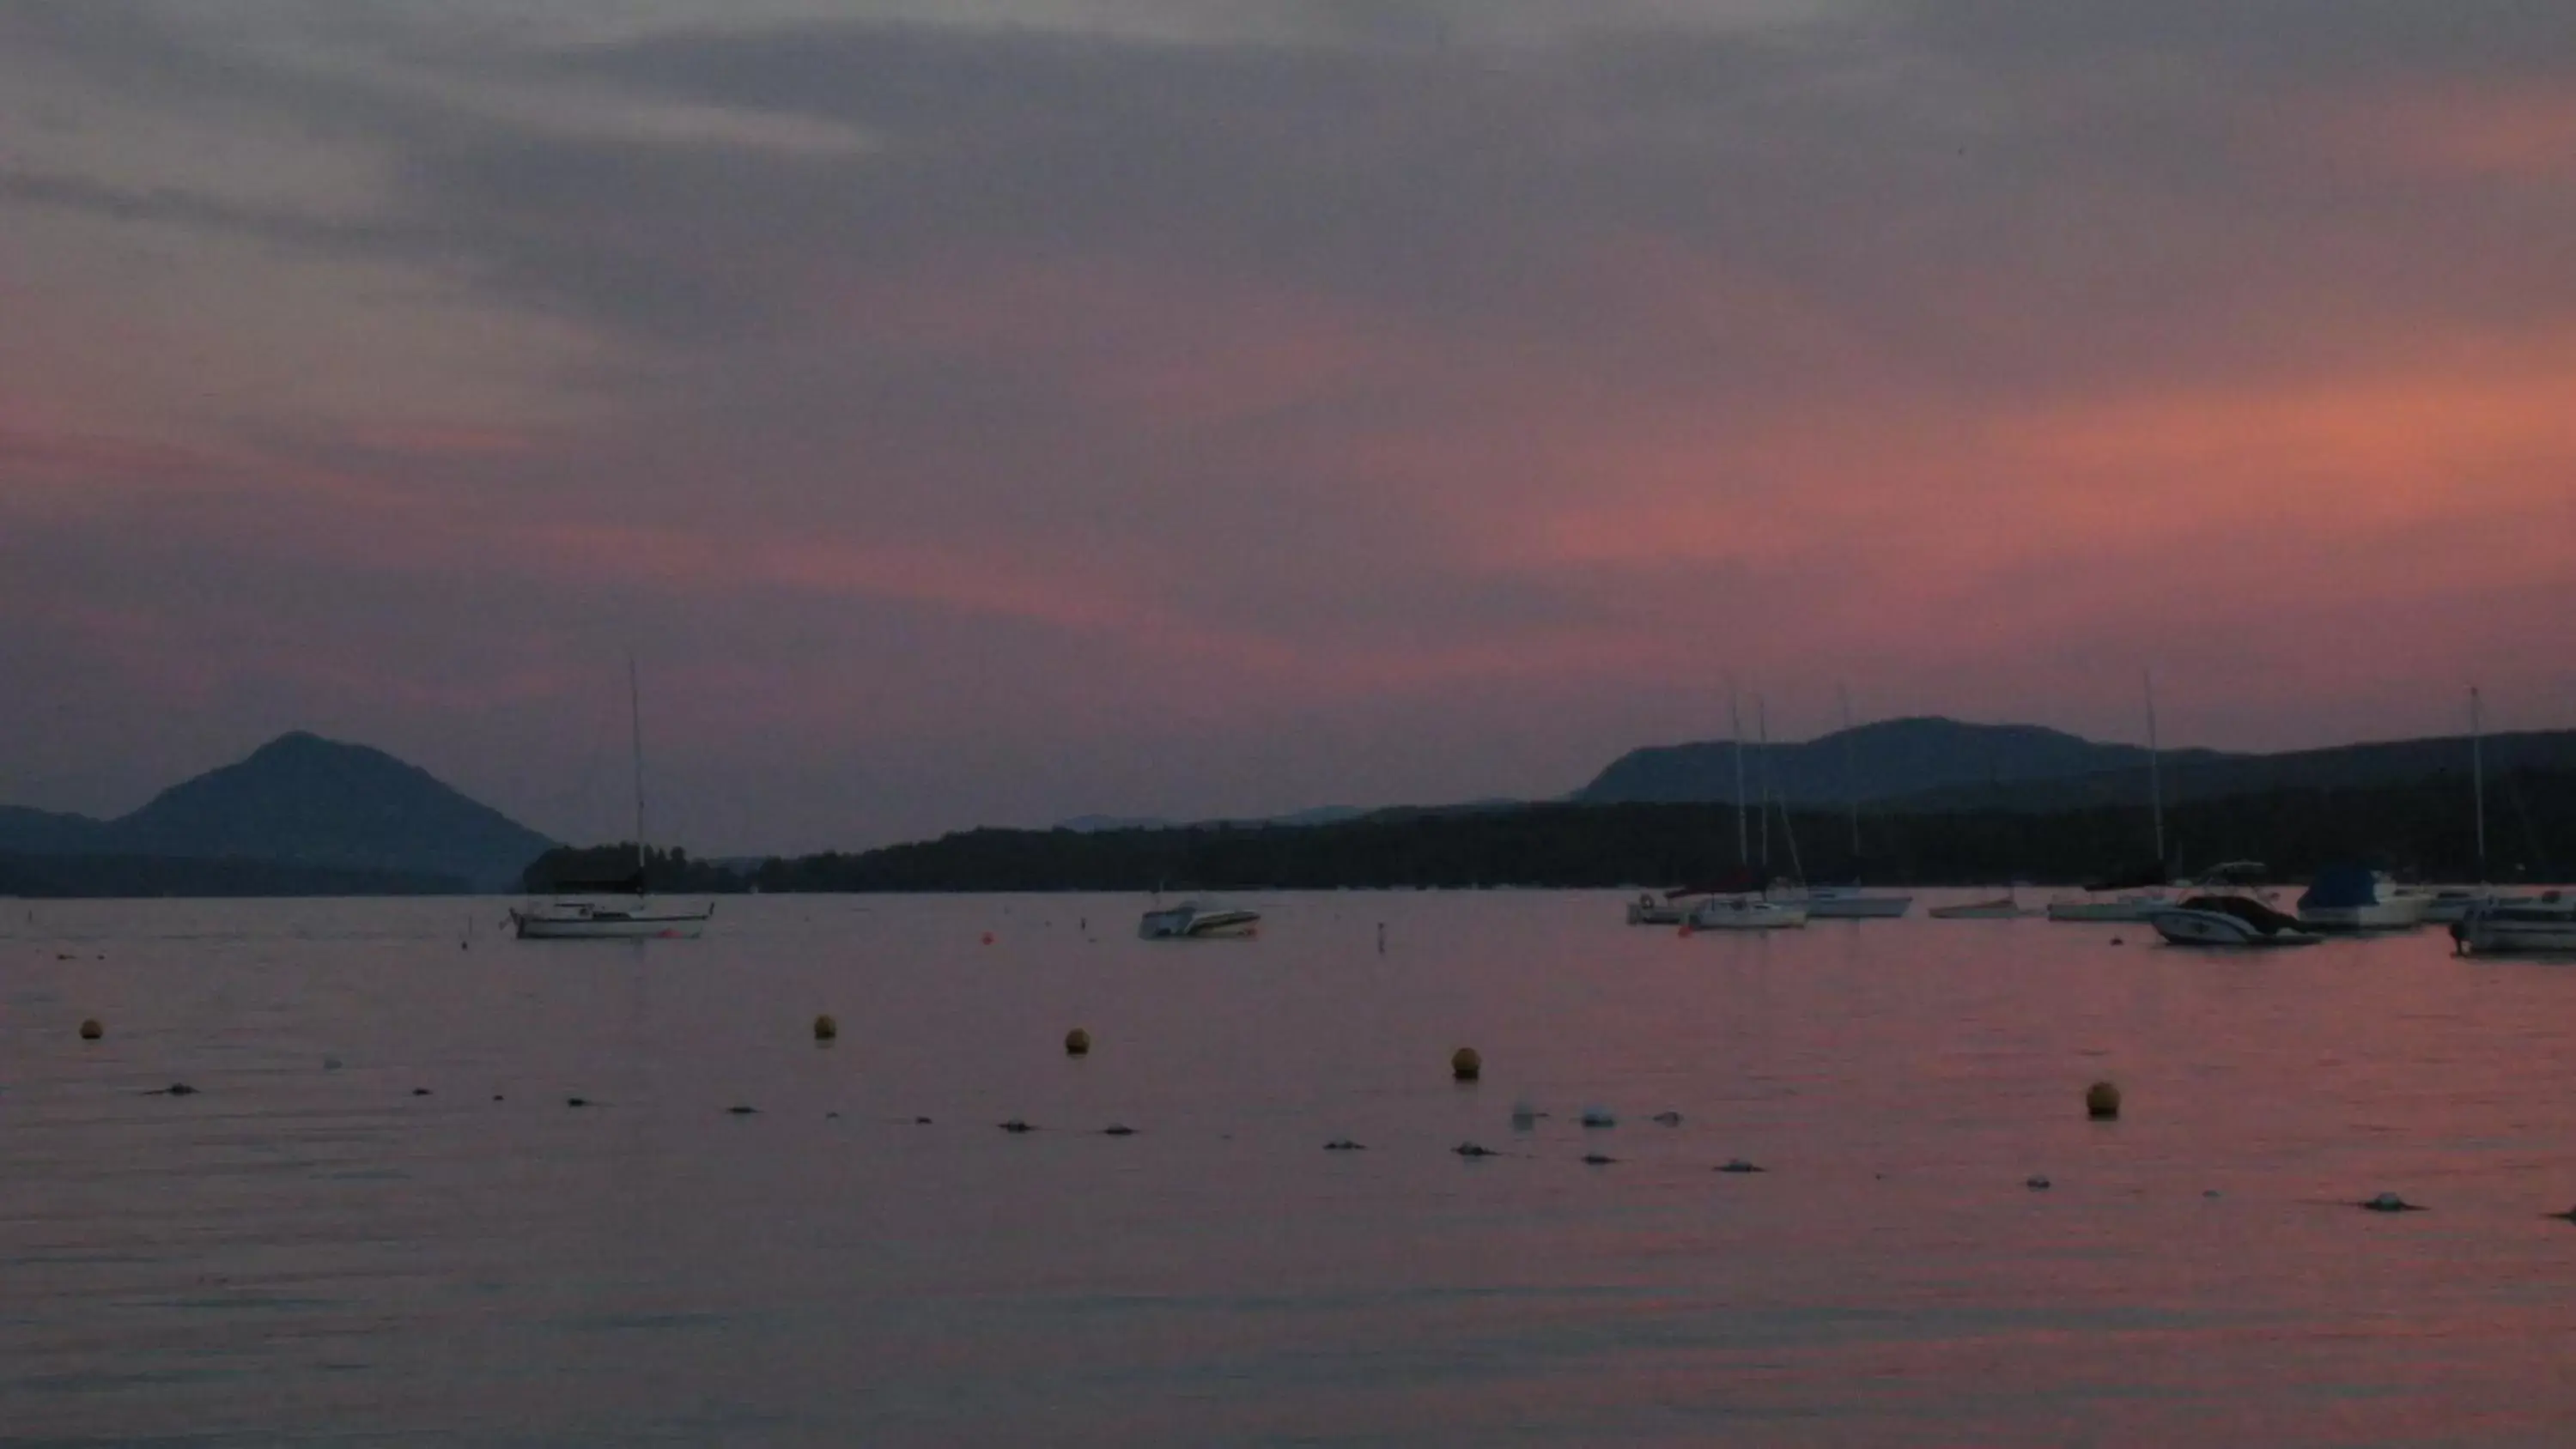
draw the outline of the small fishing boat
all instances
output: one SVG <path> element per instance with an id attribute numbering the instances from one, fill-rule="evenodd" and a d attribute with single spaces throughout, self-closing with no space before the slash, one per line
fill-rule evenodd
<path id="1" fill-rule="evenodd" d="M 1172 907 L 1149 910 L 1141 916 L 1139 939 L 1152 940 L 1239 939 L 1256 936 L 1260 915 L 1249 909 L 1225 907 L 1192 898 Z"/>
<path id="2" fill-rule="evenodd" d="M 2511 953 L 2554 954 L 2576 952 L 2576 891 L 2550 890 L 2529 898 L 2482 902 L 2449 928 L 2457 951 L 2470 954 Z"/>

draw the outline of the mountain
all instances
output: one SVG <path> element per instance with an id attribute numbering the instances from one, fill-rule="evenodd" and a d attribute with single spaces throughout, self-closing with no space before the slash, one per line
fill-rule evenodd
<path id="1" fill-rule="evenodd" d="M 1745 794 L 1758 801 L 1767 785 L 1770 798 L 1802 806 L 1836 805 L 1853 796 L 1864 802 L 1883 801 L 1944 789 L 1970 792 L 2039 781 L 2145 771 L 2148 752 L 2139 746 L 2099 743 L 2039 726 L 1971 724 L 1937 716 L 1878 721 L 1805 742 L 1743 745 Z M 1571 798 L 1586 804 L 1736 802 L 1736 752 L 1732 742 L 1712 741 L 1636 749 L 1618 758 Z M 2207 750 L 2166 751 L 2167 769 L 2231 759 Z"/>
<path id="2" fill-rule="evenodd" d="M 20 807 L 0 806 L 0 851 L 37 855 L 80 853 L 101 848 L 106 823 L 75 814 L 59 814 Z"/>
<path id="3" fill-rule="evenodd" d="M 2359 744 L 2263 755 L 2219 755 L 2206 752 L 2177 752 L 2162 759 L 2159 789 L 2168 805 L 2290 790 L 2354 791 L 2448 779 L 2465 802 L 2472 765 L 2470 740 L 2462 735 Z M 1931 789 L 1890 797 L 1878 802 L 1882 809 L 1913 813 L 1990 809 L 2039 812 L 2140 804 L 2148 798 L 2149 784 L 2142 756 L 2139 763 L 2122 769 L 2022 782 L 2004 788 L 1961 786 Z M 2576 731 L 2533 731 L 2486 736 L 2480 747 L 2490 789 L 2516 771 L 2576 771 Z"/>
<path id="4" fill-rule="evenodd" d="M 428 877 L 454 888 L 490 891 L 514 889 L 521 870 L 554 843 L 445 785 L 426 772 L 380 751 L 297 732 L 281 736 L 244 759 L 173 786 L 130 815 L 108 822 L 15 809 L 0 810 L 0 851 L 57 858 L 102 857 L 251 861 L 330 872 L 371 873 L 417 890 Z"/>

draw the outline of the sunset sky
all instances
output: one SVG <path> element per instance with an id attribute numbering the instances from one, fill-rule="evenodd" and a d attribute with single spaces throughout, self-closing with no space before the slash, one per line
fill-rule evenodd
<path id="1" fill-rule="evenodd" d="M 294 727 L 382 746 L 547 832 L 587 840 L 622 829 L 626 655 L 640 660 L 661 835 L 704 851 L 807 850 L 1099 812 L 1192 816 L 1569 791 L 1624 748 L 1722 734 L 1729 677 L 1766 697 L 1775 737 L 1831 729 L 1839 683 L 1866 716 L 1930 712 L 2140 737 L 2139 672 L 2154 669 L 2167 742 L 2266 749 L 2458 730 L 2472 681 L 2503 727 L 2576 727 L 2576 5 L 2349 0 L 1813 0 L 1227 4 L 1108 0 L 35 3 L 0 11 L 0 802 L 109 814 Z"/>

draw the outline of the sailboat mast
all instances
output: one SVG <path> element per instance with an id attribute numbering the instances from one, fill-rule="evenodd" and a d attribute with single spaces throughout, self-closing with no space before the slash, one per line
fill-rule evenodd
<path id="1" fill-rule="evenodd" d="M 1847 686 L 1837 684 L 1843 736 L 1843 758 L 1846 801 L 1850 828 L 1851 854 L 1856 869 L 1860 854 L 1860 841 L 1851 703 Z"/>
<path id="2" fill-rule="evenodd" d="M 1749 844 L 1748 822 L 1745 811 L 1746 794 L 1740 698 L 1730 683 L 1730 726 L 1734 760 L 1736 817 L 1740 866 L 1749 866 L 1751 862 Z"/>
<path id="3" fill-rule="evenodd" d="M 2147 736 L 2148 741 L 2152 829 L 2157 862 L 2160 867 L 2165 863 L 2165 851 L 2161 796 L 2159 752 L 2151 671 L 2142 673 L 2145 687 Z"/>
<path id="4" fill-rule="evenodd" d="M 1757 766 L 1762 804 L 1760 846 L 1760 862 L 1765 874 L 1767 884 L 1769 862 L 1771 781 L 1767 731 L 1767 707 L 1763 696 L 1756 694 L 1756 702 L 1758 741 Z"/>
<path id="5" fill-rule="evenodd" d="M 635 659 L 630 654 L 629 663 L 631 740 L 635 807 L 635 833 L 636 867 L 640 883 L 646 868 L 645 802 L 640 713 L 640 683 Z"/>
<path id="6" fill-rule="evenodd" d="M 2472 739 L 2473 794 L 2478 881 L 2482 885 L 2488 880 L 2487 844 L 2484 811 L 2482 746 L 2483 725 L 2481 696 L 2478 687 L 2472 686 L 2469 691 L 2469 709 Z"/>

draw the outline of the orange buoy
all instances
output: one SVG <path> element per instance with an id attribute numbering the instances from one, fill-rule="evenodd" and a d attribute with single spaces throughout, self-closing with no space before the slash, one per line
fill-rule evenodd
<path id="1" fill-rule="evenodd" d="M 82 1020 L 77 1032 L 82 1040 L 91 1041 L 100 1040 L 103 1036 L 103 1024 L 94 1018 Z"/>
<path id="2" fill-rule="evenodd" d="M 1068 1056 L 1082 1056 L 1087 1054 L 1091 1048 L 1091 1037 L 1087 1030 L 1079 1026 L 1069 1031 L 1064 1040 L 1064 1050 Z"/>
<path id="3" fill-rule="evenodd" d="M 834 1017 L 828 1014 L 820 1014 L 813 1020 L 812 1029 L 814 1039 L 819 1042 L 828 1042 L 837 1039 L 837 1023 Z"/>
<path id="4" fill-rule="evenodd" d="M 1473 1047 L 1461 1047 L 1454 1052 L 1450 1062 L 1454 1079 L 1463 1082 L 1477 1081 L 1481 1072 L 1481 1056 Z"/>
<path id="5" fill-rule="evenodd" d="M 2105 1080 L 2094 1082 L 2088 1089 L 2085 1099 L 2088 1116 L 2096 1120 L 2111 1120 L 2119 1117 L 2121 1106 L 2121 1092 L 2114 1083 Z"/>
<path id="6" fill-rule="evenodd" d="M 981 934 L 981 943 L 988 946 L 994 944 L 996 938 L 993 932 L 988 931 Z"/>

